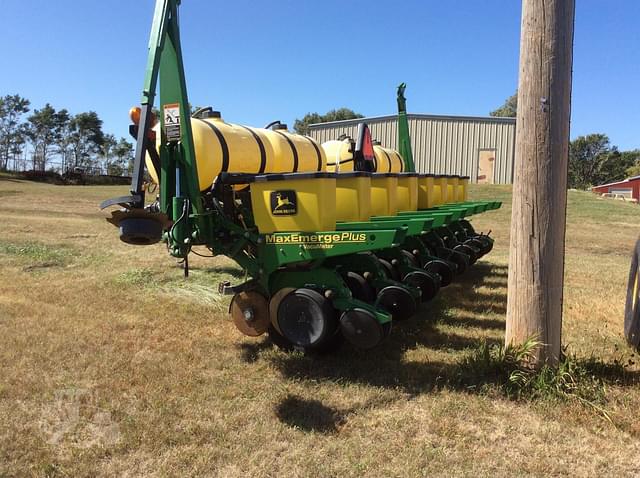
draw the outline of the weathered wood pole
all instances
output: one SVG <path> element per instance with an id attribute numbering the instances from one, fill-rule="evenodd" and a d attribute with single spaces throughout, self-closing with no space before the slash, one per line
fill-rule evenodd
<path id="1" fill-rule="evenodd" d="M 514 179 L 510 244 L 506 336 L 506 344 L 520 344 L 533 337 L 543 344 L 537 351 L 533 365 L 538 367 L 544 364 L 556 365 L 560 357 L 563 289 L 568 157 L 574 16 L 575 0 L 522 0 L 521 34 Z"/>

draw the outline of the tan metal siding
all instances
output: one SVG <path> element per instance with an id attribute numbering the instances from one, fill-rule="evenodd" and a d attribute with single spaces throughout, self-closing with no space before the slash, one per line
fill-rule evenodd
<path id="1" fill-rule="evenodd" d="M 515 139 L 515 121 L 492 118 L 442 117 L 428 115 L 415 115 L 409 114 L 408 120 L 416 169 L 420 172 L 469 175 L 476 182 L 479 156 L 479 150 L 496 148 L 496 163 L 494 169 L 494 183 L 509 184 L 513 179 L 513 174 Z M 384 146 L 397 149 L 397 116 L 369 118 L 314 125 L 310 127 L 310 136 L 321 143 L 336 138 L 345 133 L 355 139 L 358 122 L 365 121 L 369 125 L 373 138 L 380 140 Z"/>

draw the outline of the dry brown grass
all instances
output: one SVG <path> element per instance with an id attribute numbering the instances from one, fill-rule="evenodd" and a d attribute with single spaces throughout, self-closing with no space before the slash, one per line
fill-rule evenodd
<path id="1" fill-rule="evenodd" d="M 193 276 L 186 283 L 161 246 L 139 248 L 123 245 L 96 206 L 127 188 L 54 186 L 0 179 L 0 476 L 348 476 L 591 475 L 632 476 L 640 474 L 640 398 L 635 365 L 628 369 L 629 381 L 607 384 L 607 406 L 612 424 L 588 407 L 571 401 L 513 401 L 492 390 L 449 385 L 459 360 L 482 340 L 498 343 L 503 339 L 510 205 L 473 220 L 479 229 L 493 229 L 497 248 L 471 272 L 403 326 L 381 347 L 365 354 L 345 347 L 337 355 L 319 360 L 275 350 L 265 341 L 241 338 L 225 315 L 228 301 L 211 292 L 222 278 L 237 280 L 240 272 L 224 259 L 193 259 Z M 640 225 L 640 208 L 573 192 L 570 196 L 563 342 L 582 359 L 594 355 L 605 361 L 632 357 L 622 337 L 622 314 L 629 255 Z M 475 197 L 511 198 L 508 186 L 474 189 Z"/>

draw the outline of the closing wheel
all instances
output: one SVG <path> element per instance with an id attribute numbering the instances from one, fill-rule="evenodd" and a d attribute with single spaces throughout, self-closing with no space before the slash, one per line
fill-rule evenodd
<path id="1" fill-rule="evenodd" d="M 417 308 L 416 303 L 409 291 L 401 287 L 392 285 L 385 287 L 379 292 L 376 306 L 391 314 L 393 320 L 404 320 L 409 318 L 416 312 Z"/>
<path id="2" fill-rule="evenodd" d="M 491 247 L 489 243 L 486 239 L 482 239 L 479 235 L 468 239 L 463 244 L 471 246 L 479 250 L 478 256 L 481 257 L 485 255 L 489 251 Z"/>
<path id="3" fill-rule="evenodd" d="M 400 250 L 401 254 L 405 257 L 406 257 L 412 267 L 414 267 L 419 268 L 420 266 L 419 262 L 415 255 L 412 253 L 406 250 Z"/>
<path id="4" fill-rule="evenodd" d="M 362 275 L 352 272 L 348 272 L 344 278 L 346 284 L 355 299 L 368 303 L 374 303 L 376 296 L 375 291 Z"/>
<path id="5" fill-rule="evenodd" d="M 369 349 L 378 345 L 385 337 L 385 330 L 372 313 L 363 309 L 356 308 L 343 312 L 340 318 L 340 326 L 341 332 L 345 339 L 357 348 L 364 349 Z"/>
<path id="6" fill-rule="evenodd" d="M 484 235 L 478 235 L 473 238 L 474 240 L 478 240 L 484 245 L 481 249 L 482 255 L 486 255 L 487 254 L 492 250 L 494 245 L 494 241 L 491 237 Z"/>
<path id="7" fill-rule="evenodd" d="M 268 304 L 266 298 L 261 294 L 255 291 L 245 291 L 234 295 L 230 305 L 229 311 L 235 325 L 244 335 L 255 337 L 262 335 L 266 332 L 270 324 Z"/>
<path id="8" fill-rule="evenodd" d="M 301 288 L 286 295 L 279 304 L 277 312 L 277 321 L 279 329 L 283 336 L 297 346 L 308 348 L 319 347 L 334 335 L 337 325 L 335 313 L 329 301 L 319 293 L 311 289 Z"/>
<path id="9" fill-rule="evenodd" d="M 449 260 L 456 264 L 457 270 L 457 274 L 463 274 L 469 267 L 469 256 L 461 252 L 457 251 L 452 251 L 448 259 Z"/>
<path id="10" fill-rule="evenodd" d="M 388 278 L 389 278 L 396 281 L 400 281 L 400 275 L 396 268 L 389 262 L 384 259 L 378 258 L 378 262 L 381 264 L 385 271 Z"/>
<path id="11" fill-rule="evenodd" d="M 411 271 L 404 277 L 402 282 L 412 287 L 418 288 L 422 291 L 421 300 L 424 302 L 431 300 L 436 296 L 440 288 L 440 276 L 421 270 L 419 271 Z"/>
<path id="12" fill-rule="evenodd" d="M 473 265 L 478 259 L 479 251 L 474 248 L 464 244 L 459 244 L 454 247 L 453 250 L 464 254 L 469 257 L 468 258 L 469 265 Z"/>
<path id="13" fill-rule="evenodd" d="M 441 279 L 441 287 L 445 287 L 451 284 L 454 278 L 455 270 L 452 265 L 442 260 L 435 259 L 428 262 L 424 265 L 424 270 L 431 273 L 435 273 L 439 275 Z"/>

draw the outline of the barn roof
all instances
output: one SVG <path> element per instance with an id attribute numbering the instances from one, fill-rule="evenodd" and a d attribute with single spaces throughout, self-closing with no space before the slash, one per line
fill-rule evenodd
<path id="1" fill-rule="evenodd" d="M 593 187 L 592 189 L 600 188 L 603 187 L 619 185 L 632 182 L 633 181 L 640 180 L 640 175 L 630 177 L 624 180 L 598 185 Z"/>

